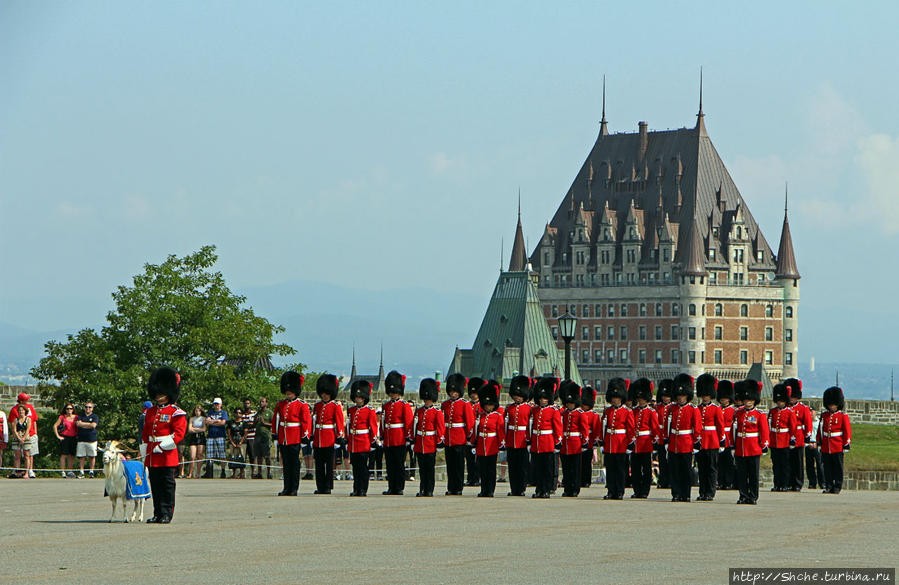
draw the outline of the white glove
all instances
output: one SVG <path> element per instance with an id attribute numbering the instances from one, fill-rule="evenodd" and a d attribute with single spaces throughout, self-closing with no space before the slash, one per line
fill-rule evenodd
<path id="1" fill-rule="evenodd" d="M 145 458 L 147 453 L 147 444 L 145 443 L 140 443 L 139 447 L 139 451 L 141 456 L 141 458 Z"/>
<path id="2" fill-rule="evenodd" d="M 153 450 L 152 453 L 161 454 L 163 453 L 163 451 L 158 444 Z"/>
<path id="3" fill-rule="evenodd" d="M 162 450 L 166 450 L 166 451 L 175 449 L 176 445 L 172 437 L 169 436 L 164 438 L 160 441 L 159 446 Z"/>
<path id="4" fill-rule="evenodd" d="M 279 450 L 278 449 L 278 442 L 276 439 L 274 442 L 273 440 L 275 451 Z"/>

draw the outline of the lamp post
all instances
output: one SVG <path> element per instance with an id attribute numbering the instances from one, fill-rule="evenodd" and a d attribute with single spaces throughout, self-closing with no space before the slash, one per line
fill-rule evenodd
<path id="1" fill-rule="evenodd" d="M 571 359 L 570 352 L 570 345 L 572 340 L 575 336 L 577 322 L 577 318 L 567 312 L 558 318 L 560 334 L 564 341 L 565 345 L 565 366 L 564 371 L 566 380 L 570 380 L 570 363 Z"/>

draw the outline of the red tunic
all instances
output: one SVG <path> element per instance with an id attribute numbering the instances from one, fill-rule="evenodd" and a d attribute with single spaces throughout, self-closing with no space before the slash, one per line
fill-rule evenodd
<path id="1" fill-rule="evenodd" d="M 670 412 L 670 408 L 674 405 L 670 402 L 666 404 L 658 403 L 655 404 L 654 409 L 656 410 L 660 427 L 663 431 L 663 435 L 667 428 L 668 422 L 668 416 Z"/>
<path id="2" fill-rule="evenodd" d="M 177 444 L 184 438 L 187 428 L 187 418 L 185 412 L 175 405 L 168 404 L 163 406 L 153 406 L 147 409 L 142 435 L 142 441 L 147 445 L 146 458 L 143 464 L 147 467 L 174 467 L 178 465 L 179 461 L 177 448 L 171 448 L 172 443 Z M 163 450 L 160 454 L 152 452 L 158 447 Z M 165 450 L 166 444 L 171 447 Z"/>
<path id="3" fill-rule="evenodd" d="M 442 403 L 441 408 L 444 414 L 444 418 L 447 429 L 445 443 L 447 447 L 457 446 L 466 444 L 474 426 L 475 417 L 471 403 L 465 400 L 459 398 L 457 399 L 448 399 Z"/>
<path id="4" fill-rule="evenodd" d="M 699 409 L 690 403 L 682 405 L 674 404 L 669 411 L 668 422 L 666 426 L 665 435 L 668 441 L 668 451 L 672 453 L 692 453 L 694 442 L 700 439 L 702 430 L 702 421 Z"/>
<path id="5" fill-rule="evenodd" d="M 762 454 L 762 450 L 768 447 L 769 441 L 769 429 L 767 419 L 756 407 L 750 409 L 743 407 L 736 411 L 733 425 L 734 433 L 734 454 L 741 457 L 758 456 Z"/>
<path id="6" fill-rule="evenodd" d="M 851 443 L 851 428 L 849 416 L 841 411 L 830 412 L 829 410 L 823 412 L 820 420 L 817 439 L 822 453 L 829 454 L 839 453 L 845 450 Z"/>
<path id="7" fill-rule="evenodd" d="M 385 447 L 392 447 L 405 445 L 407 438 L 411 437 L 413 421 L 413 412 L 410 403 L 398 399 L 388 401 L 382 405 L 381 434 Z"/>
<path id="8" fill-rule="evenodd" d="M 446 432 L 443 411 L 439 408 L 435 406 L 422 406 L 417 409 L 414 414 L 414 438 L 413 451 L 417 453 L 429 454 L 436 452 L 438 444 L 443 443 Z"/>
<path id="9" fill-rule="evenodd" d="M 325 448 L 334 446 L 336 439 L 344 436 L 344 416 L 341 406 L 337 403 L 333 401 L 326 402 L 320 401 L 313 406 L 313 447 L 320 448 Z"/>
<path id="10" fill-rule="evenodd" d="M 714 403 L 702 404 L 698 406 L 702 423 L 701 444 L 701 449 L 717 449 L 721 446 L 721 442 L 726 441 L 725 437 L 727 433 L 728 428 L 725 424 L 722 408 Z"/>
<path id="11" fill-rule="evenodd" d="M 604 411 L 601 431 L 603 453 L 616 454 L 626 453 L 628 447 L 636 435 L 636 430 L 634 414 L 632 410 L 625 406 L 607 406 Z"/>
<path id="12" fill-rule="evenodd" d="M 291 445 L 300 443 L 302 439 L 310 437 L 312 422 L 310 409 L 307 403 L 299 399 L 282 399 L 277 404 L 274 413 L 272 423 L 272 431 L 280 445 Z"/>
<path id="13" fill-rule="evenodd" d="M 808 442 L 812 442 L 814 439 L 811 435 L 813 426 L 813 422 L 810 408 L 802 402 L 798 402 L 790 406 L 797 416 L 797 422 L 800 432 L 797 438 L 796 447 L 804 447 Z"/>
<path id="14" fill-rule="evenodd" d="M 518 449 L 527 447 L 528 433 L 528 426 L 532 405 L 525 402 L 520 403 L 512 403 L 506 407 L 504 416 L 505 422 L 505 439 L 507 448 L 513 448 Z"/>
<path id="15" fill-rule="evenodd" d="M 378 440 L 378 428 L 377 415 L 374 409 L 366 405 L 360 407 L 355 405 L 348 410 L 347 421 L 347 438 L 348 436 L 347 448 L 350 453 L 360 453 L 369 452 L 373 443 Z"/>
<path id="16" fill-rule="evenodd" d="M 770 436 L 770 447 L 775 448 L 789 448 L 791 438 L 795 439 L 793 447 L 798 443 L 798 437 L 801 433 L 798 428 L 797 420 L 794 411 L 789 407 L 782 408 L 775 406 L 769 410 L 768 417 L 768 421 Z"/>
<path id="17" fill-rule="evenodd" d="M 558 410 L 550 406 L 542 407 L 534 405 L 531 410 L 531 419 L 529 435 L 530 449 L 531 453 L 542 453 L 553 452 L 556 444 L 560 442 L 562 433 L 562 427 L 561 416 Z"/>
<path id="18" fill-rule="evenodd" d="M 489 456 L 496 455 L 499 451 L 500 446 L 504 446 L 504 416 L 497 410 L 490 412 L 483 412 L 478 416 L 475 427 L 474 446 L 475 444 L 475 454 L 479 456 Z"/>
<path id="19" fill-rule="evenodd" d="M 635 419 L 636 441 L 634 453 L 648 453 L 653 451 L 654 445 L 660 441 L 661 433 L 661 428 L 659 424 L 657 411 L 649 407 L 641 407 L 637 406 L 633 411 Z"/>
<path id="20" fill-rule="evenodd" d="M 589 436 L 588 443 L 590 448 L 595 447 L 596 443 L 601 440 L 602 426 L 602 418 L 599 413 L 592 410 L 585 410 L 583 414 L 586 414 L 589 428 Z"/>
<path id="21" fill-rule="evenodd" d="M 590 435 L 589 418 L 587 414 L 579 409 L 563 409 L 561 413 L 562 425 L 562 441 L 560 453 L 566 455 L 581 454 L 585 444 L 589 443 Z"/>
<path id="22" fill-rule="evenodd" d="M 725 431 L 725 447 L 728 448 L 733 447 L 733 436 L 732 431 L 734 418 L 736 410 L 733 405 L 728 405 L 727 407 L 723 407 L 722 410 Z"/>

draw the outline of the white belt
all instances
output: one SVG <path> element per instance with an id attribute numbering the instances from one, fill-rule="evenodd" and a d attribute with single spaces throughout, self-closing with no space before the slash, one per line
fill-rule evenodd
<path id="1" fill-rule="evenodd" d="M 493 432 L 489 432 L 491 433 L 486 433 L 480 436 L 489 437 L 495 437 L 497 433 Z"/>
<path id="2" fill-rule="evenodd" d="M 465 427 L 465 423 L 463 422 L 454 422 L 449 425 L 452 428 L 463 428 Z"/>
<path id="3" fill-rule="evenodd" d="M 676 435 L 688 435 L 693 434 L 693 430 L 691 429 L 676 429 L 675 432 Z"/>
<path id="4" fill-rule="evenodd" d="M 432 436 L 436 434 L 436 431 L 417 431 L 417 435 L 422 436 Z"/>
<path id="5" fill-rule="evenodd" d="M 737 436 L 740 437 L 745 438 L 749 438 L 758 437 L 758 432 L 750 432 L 746 433 L 738 433 Z"/>
<path id="6" fill-rule="evenodd" d="M 350 434 L 367 434 L 369 433 L 369 429 L 350 429 Z"/>
<path id="7" fill-rule="evenodd" d="M 777 429 L 773 429 L 772 428 L 773 432 L 780 433 L 784 433 L 789 432 L 789 429 L 783 428 L 775 428 Z"/>
<path id="8" fill-rule="evenodd" d="M 536 433 L 534 434 L 543 435 L 549 435 L 553 434 L 553 430 L 551 429 L 542 429 L 534 432 Z"/>
<path id="9" fill-rule="evenodd" d="M 829 437 L 833 437 L 842 436 L 843 432 L 842 431 L 838 431 L 836 432 L 823 432 L 822 434 L 825 436 Z"/>
<path id="10" fill-rule="evenodd" d="M 508 427 L 509 430 L 516 431 L 527 431 L 527 426 L 516 426 L 512 425 Z"/>
<path id="11" fill-rule="evenodd" d="M 400 428 L 404 428 L 406 426 L 402 423 L 392 423 L 386 425 L 388 429 Z"/>
<path id="12" fill-rule="evenodd" d="M 301 423 L 299 422 L 285 422 L 280 424 L 284 425 L 282 426 L 289 427 L 297 427 L 301 425 Z"/>
<path id="13" fill-rule="evenodd" d="M 713 425 L 711 426 L 703 426 L 703 430 L 708 431 L 713 431 L 717 430 L 717 427 Z"/>
<path id="14" fill-rule="evenodd" d="M 169 435 L 157 436 L 150 436 L 149 439 L 150 442 L 161 442 L 164 440 L 168 439 L 172 439 L 173 441 L 173 434 L 167 434 Z"/>
<path id="15" fill-rule="evenodd" d="M 564 433 L 564 436 L 569 437 L 577 437 L 581 436 L 581 433 L 579 432 L 567 432 L 569 433 Z"/>
<path id="16" fill-rule="evenodd" d="M 803 424 L 799 424 L 798 427 L 800 429 L 804 430 L 804 428 L 805 428 Z"/>
<path id="17" fill-rule="evenodd" d="M 335 425 L 331 424 L 332 425 L 316 425 L 316 427 L 314 428 L 321 429 L 334 429 Z"/>
<path id="18" fill-rule="evenodd" d="M 607 431 L 610 434 L 624 434 L 628 431 L 625 429 L 611 429 Z"/>
<path id="19" fill-rule="evenodd" d="M 652 431 L 648 430 L 641 430 L 636 432 L 638 436 L 643 436 L 650 435 Z"/>

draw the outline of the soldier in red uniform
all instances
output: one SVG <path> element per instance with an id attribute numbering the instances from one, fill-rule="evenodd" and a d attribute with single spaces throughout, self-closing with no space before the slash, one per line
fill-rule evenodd
<path id="1" fill-rule="evenodd" d="M 805 478 L 805 467 L 804 458 L 806 447 L 815 440 L 811 435 L 813 422 L 810 408 L 805 404 L 801 402 L 802 394 L 802 384 L 800 379 L 790 378 L 784 381 L 790 392 L 789 405 L 795 413 L 800 433 L 798 435 L 795 449 L 790 449 L 790 469 L 791 475 L 789 485 L 790 491 L 801 491 Z"/>
<path id="2" fill-rule="evenodd" d="M 699 480 L 699 496 L 696 501 L 712 501 L 716 493 L 718 482 L 718 461 L 719 453 L 723 451 L 726 440 L 727 428 L 724 423 L 723 410 L 711 401 L 717 397 L 718 380 L 710 374 L 701 374 L 696 381 L 697 394 L 700 399 L 699 409 L 702 425 L 700 448 L 696 456 Z"/>
<path id="3" fill-rule="evenodd" d="M 510 488 L 509 496 L 524 496 L 527 484 L 527 477 L 529 462 L 527 446 L 529 421 L 531 409 L 530 400 L 532 381 L 528 376 L 519 375 L 512 378 L 510 385 L 509 393 L 513 402 L 507 406 L 504 413 L 506 450 Z"/>
<path id="4" fill-rule="evenodd" d="M 675 403 L 671 408 L 665 428 L 665 437 L 667 442 L 672 501 L 677 502 L 690 502 L 692 483 L 691 479 L 692 457 L 701 445 L 702 420 L 699 409 L 691 404 L 693 397 L 693 378 L 686 374 L 679 374 L 674 381 L 674 391 Z"/>
<path id="5" fill-rule="evenodd" d="M 850 450 L 851 440 L 851 426 L 849 416 L 843 412 L 845 405 L 844 395 L 841 388 L 834 386 L 824 391 L 823 404 L 826 410 L 821 414 L 817 440 L 821 450 L 824 475 L 824 488 L 823 493 L 837 494 L 841 491 L 843 480 L 843 462 L 844 454 Z"/>
<path id="6" fill-rule="evenodd" d="M 356 380 L 351 387 L 350 399 L 355 404 L 348 409 L 347 420 L 347 445 L 351 463 L 354 483 L 350 496 L 363 497 L 367 496 L 369 481 L 368 460 L 371 449 L 379 440 L 377 415 L 375 410 L 368 405 L 371 396 L 372 386 L 370 382 L 363 380 Z"/>
<path id="7" fill-rule="evenodd" d="M 606 398 L 610 405 L 605 408 L 602 419 L 601 445 L 606 473 L 606 480 L 607 492 L 603 499 L 610 500 L 618 500 L 623 499 L 627 472 L 626 457 L 627 452 L 635 436 L 635 423 L 633 412 L 623 404 L 628 392 L 629 380 L 618 378 L 613 378 L 608 382 Z"/>
<path id="8" fill-rule="evenodd" d="M 733 426 L 733 435 L 736 471 L 736 483 L 740 495 L 737 504 L 756 504 L 758 497 L 760 456 L 768 452 L 769 436 L 769 429 L 766 416 L 755 407 L 760 398 L 762 383 L 752 380 L 745 380 L 735 383 L 735 401 L 739 400 L 743 405 L 735 414 Z"/>
<path id="9" fill-rule="evenodd" d="M 576 383 L 570 380 L 562 383 L 559 393 L 563 408 L 560 413 L 562 424 L 562 438 L 560 452 L 560 457 L 562 469 L 562 477 L 563 497 L 577 497 L 580 491 L 581 483 L 581 473 L 582 453 L 588 449 L 590 430 L 586 413 L 578 408 L 581 401 L 581 387 Z"/>
<path id="10" fill-rule="evenodd" d="M 652 454 L 656 444 L 661 442 L 661 431 L 656 410 L 648 405 L 652 397 L 653 383 L 644 377 L 632 382 L 630 389 L 634 390 L 636 405 L 633 411 L 635 423 L 635 439 L 633 444 L 630 462 L 633 492 L 630 498 L 644 499 L 648 498 L 652 480 Z"/>
<path id="11" fill-rule="evenodd" d="M 407 441 L 411 441 L 413 414 L 411 404 L 400 399 L 404 395 L 405 376 L 394 370 L 388 373 L 385 379 L 386 391 L 390 399 L 382 405 L 381 435 L 383 439 L 387 473 L 388 488 L 382 495 L 402 495 L 406 481 L 405 458 Z"/>
<path id="12" fill-rule="evenodd" d="M 148 477 L 152 494 L 154 514 L 147 522 L 165 524 L 170 523 L 174 513 L 176 484 L 175 475 L 179 462 L 177 447 L 185 435 L 187 428 L 187 414 L 175 404 L 180 396 L 181 375 L 170 367 L 160 367 L 151 374 L 148 384 L 148 396 L 155 404 L 147 410 L 142 435 L 142 441 L 146 446 L 146 457 L 144 463 L 148 470 Z"/>
<path id="13" fill-rule="evenodd" d="M 425 378 L 420 382 L 419 395 L 424 404 L 415 411 L 413 425 L 413 450 L 416 455 L 419 469 L 420 488 L 416 496 L 421 497 L 432 497 L 435 483 L 435 469 L 437 449 L 443 446 L 446 432 L 443 411 L 435 405 L 439 392 L 440 383 L 431 378 Z"/>
<path id="14" fill-rule="evenodd" d="M 275 409 L 272 422 L 272 432 L 276 438 L 282 464 L 283 488 L 278 496 L 296 496 L 300 479 L 300 467 L 299 458 L 301 445 L 309 445 L 312 423 L 309 405 L 298 398 L 304 382 L 304 376 L 294 371 L 288 371 L 283 374 L 280 380 L 281 393 L 286 397 L 279 401 Z"/>
<path id="15" fill-rule="evenodd" d="M 344 418 L 343 411 L 340 405 L 333 401 L 337 394 L 339 387 L 339 380 L 332 374 L 322 374 L 318 379 L 316 385 L 316 391 L 321 400 L 313 405 L 313 452 L 316 468 L 315 474 L 316 486 L 315 494 L 330 494 L 333 488 L 335 455 L 335 445 L 341 445 L 344 440 Z"/>
<path id="16" fill-rule="evenodd" d="M 592 483 L 593 465 L 597 460 L 597 450 L 595 446 L 597 438 L 601 435 L 601 416 L 593 410 L 595 403 L 597 393 L 595 389 L 590 386 L 584 386 L 581 391 L 581 410 L 586 419 L 589 431 L 586 443 L 587 443 L 586 449 L 581 454 L 581 487 L 590 487 Z"/>
<path id="17" fill-rule="evenodd" d="M 486 382 L 484 379 L 477 377 L 469 379 L 467 386 L 468 396 L 468 401 L 472 409 L 473 416 L 475 420 L 483 411 L 479 401 L 479 390 Z M 465 450 L 465 456 L 467 471 L 467 480 L 465 485 L 470 486 L 478 486 L 480 483 L 480 476 L 477 464 L 477 458 L 470 448 Z M 468 435 L 471 436 L 471 430 Z M 468 446 L 472 446 L 471 442 Z"/>
<path id="18" fill-rule="evenodd" d="M 663 431 L 663 438 L 664 440 L 664 431 L 667 427 L 668 415 L 672 406 L 674 381 L 671 379 L 663 379 L 659 382 L 659 386 L 656 395 L 656 403 L 654 407 L 657 413 L 660 427 Z M 656 454 L 659 466 L 659 473 L 657 487 L 661 489 L 670 489 L 670 475 L 668 463 L 668 454 L 663 439 L 656 446 Z"/>
<path id="19" fill-rule="evenodd" d="M 447 393 L 449 398 L 441 404 L 446 426 L 445 449 L 445 457 L 447 469 L 447 490 L 445 495 L 461 495 L 463 490 L 465 461 L 468 439 L 474 426 L 474 413 L 471 403 L 461 398 L 469 381 L 462 374 L 454 373 L 447 377 Z"/>
<path id="20" fill-rule="evenodd" d="M 499 393 L 502 387 L 496 380 L 490 380 L 478 389 L 478 393 L 481 410 L 476 419 L 474 434 L 471 440 L 474 446 L 472 450 L 477 458 L 477 466 L 480 476 L 480 491 L 477 497 L 494 497 L 496 482 L 496 469 L 499 450 L 505 448 L 505 423 L 503 414 L 499 409 Z"/>
<path id="21" fill-rule="evenodd" d="M 734 490 L 735 482 L 734 474 L 735 470 L 732 429 L 735 409 L 732 403 L 734 395 L 733 384 L 730 380 L 718 380 L 717 399 L 722 411 L 725 431 L 725 443 L 723 451 L 719 452 L 718 459 L 718 490 Z"/>
<path id="22" fill-rule="evenodd" d="M 534 466 L 534 481 L 536 489 L 531 498 L 548 499 L 553 488 L 553 475 L 554 453 L 562 437 L 562 426 L 560 412 L 552 406 L 559 380 L 555 377 L 544 377 L 537 380 L 534 388 L 535 404 L 532 408 L 529 429 L 529 440 L 531 456 Z"/>
<path id="23" fill-rule="evenodd" d="M 790 491 L 790 480 L 791 476 L 790 467 L 790 451 L 796 449 L 797 439 L 799 432 L 797 420 L 794 411 L 787 406 L 790 391 L 785 384 L 776 384 L 773 389 L 773 399 L 776 405 L 768 411 L 768 419 L 770 434 L 770 444 L 774 486 L 770 490 L 776 492 Z"/>

